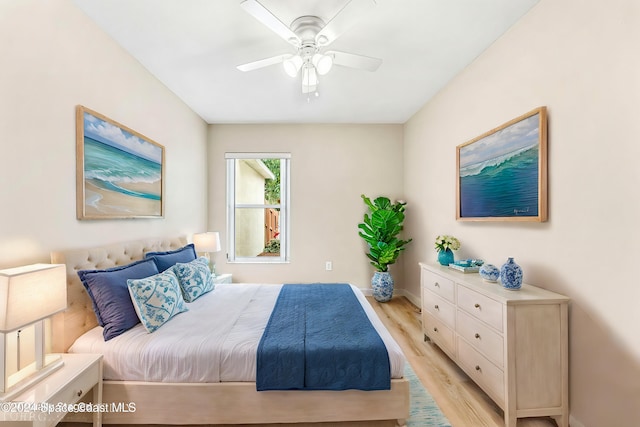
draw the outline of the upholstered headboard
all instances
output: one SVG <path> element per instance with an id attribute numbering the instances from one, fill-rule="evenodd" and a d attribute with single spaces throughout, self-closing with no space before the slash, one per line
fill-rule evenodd
<path id="1" fill-rule="evenodd" d="M 65 264 L 67 279 L 67 309 L 52 319 L 53 352 L 66 352 L 77 338 L 84 333 L 97 325 L 97 320 L 93 310 L 91 302 L 77 274 L 78 270 L 91 269 L 104 269 L 116 266 L 124 265 L 143 258 L 145 253 L 153 251 L 162 251 L 178 249 L 188 243 L 185 236 L 171 238 L 153 238 L 91 248 L 56 251 L 51 253 L 51 262 L 57 264 Z"/>

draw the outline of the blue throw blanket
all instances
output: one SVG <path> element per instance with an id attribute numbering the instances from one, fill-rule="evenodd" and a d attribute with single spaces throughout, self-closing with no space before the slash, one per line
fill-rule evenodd
<path id="1" fill-rule="evenodd" d="M 386 347 L 348 284 L 292 284 L 283 286 L 258 347 L 256 382 L 258 391 L 269 390 L 345 390 L 349 389 L 372 390 L 390 390 L 390 363 Z"/>

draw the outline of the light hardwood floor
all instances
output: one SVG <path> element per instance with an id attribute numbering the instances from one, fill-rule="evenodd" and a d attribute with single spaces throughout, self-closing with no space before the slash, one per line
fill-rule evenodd
<path id="1" fill-rule="evenodd" d="M 453 427 L 504 427 L 502 412 L 478 386 L 468 377 L 435 345 L 424 342 L 421 328 L 420 309 L 404 297 L 395 297 L 388 303 L 378 303 L 371 297 L 367 298 L 403 350 L 404 354 L 424 386 L 428 390 L 451 423 Z M 353 422 L 351 423 L 317 423 L 295 424 L 296 427 L 393 427 L 395 422 Z M 518 421 L 518 427 L 556 427 L 555 421 L 547 418 L 531 418 Z M 291 424 L 252 424 L 245 427 L 280 427 L 292 426 Z M 61 423 L 61 427 L 79 427 L 78 423 Z M 216 427 L 244 427 L 238 425 Z"/>

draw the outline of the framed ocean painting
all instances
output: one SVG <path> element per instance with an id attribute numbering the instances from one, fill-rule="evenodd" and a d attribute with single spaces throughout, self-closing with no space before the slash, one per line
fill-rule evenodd
<path id="1" fill-rule="evenodd" d="M 464 221 L 529 221 L 542 222 L 547 220 L 547 116 L 546 107 L 539 107 L 457 147 L 457 206 L 456 219 Z"/>
<path id="2" fill-rule="evenodd" d="M 164 214 L 164 179 L 165 151 L 163 146 L 121 124 L 114 121 L 101 114 L 79 105 L 76 109 L 76 167 L 77 219 L 150 218 L 162 218 Z"/>

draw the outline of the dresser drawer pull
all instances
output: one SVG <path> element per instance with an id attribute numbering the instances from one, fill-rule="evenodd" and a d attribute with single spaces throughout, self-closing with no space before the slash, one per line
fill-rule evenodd
<path id="1" fill-rule="evenodd" d="M 481 367 L 478 365 L 476 365 L 475 368 L 475 370 L 480 372 L 481 371 Z"/>
<path id="2" fill-rule="evenodd" d="M 434 332 L 438 332 L 438 328 L 436 327 L 434 327 L 433 330 Z"/>
<path id="3" fill-rule="evenodd" d="M 436 310 L 439 310 L 439 305 L 436 304 L 434 307 Z"/>
<path id="4" fill-rule="evenodd" d="M 436 287 L 440 287 L 440 284 L 437 282 L 435 282 L 434 285 Z"/>
<path id="5" fill-rule="evenodd" d="M 474 307 L 477 309 L 480 309 L 481 308 L 480 304 L 476 303 L 475 305 L 474 303 Z"/>
<path id="6" fill-rule="evenodd" d="M 476 333 L 475 333 L 474 337 L 477 339 L 480 339 L 480 334 Z"/>
<path id="7" fill-rule="evenodd" d="M 84 391 L 80 390 L 77 392 L 77 396 L 80 397 L 82 396 L 83 392 Z"/>

